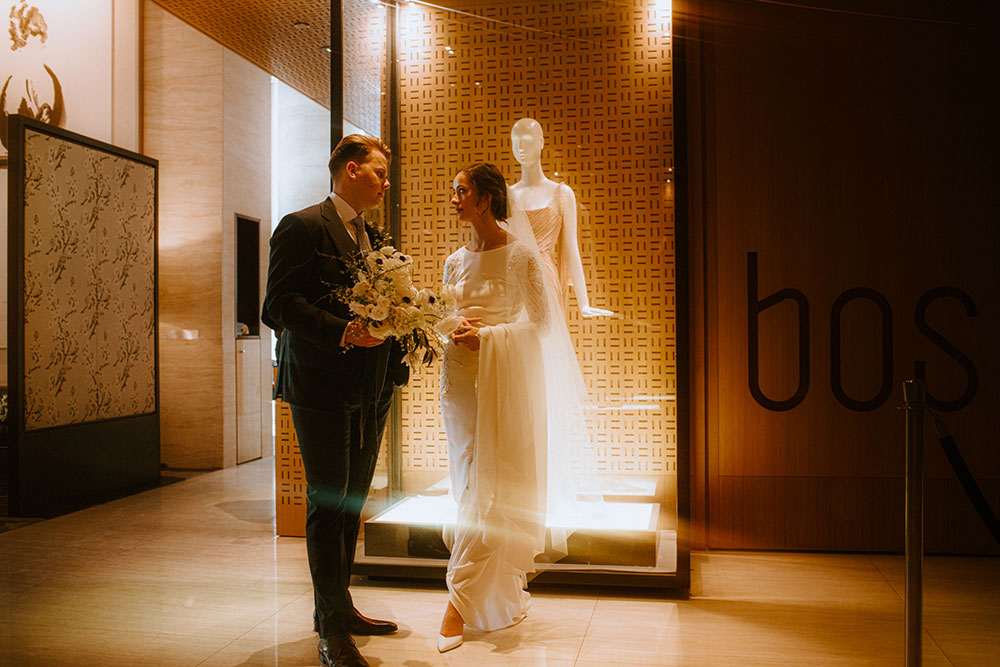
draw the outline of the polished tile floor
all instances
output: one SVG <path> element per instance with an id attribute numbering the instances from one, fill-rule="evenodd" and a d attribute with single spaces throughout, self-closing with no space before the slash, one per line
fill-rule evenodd
<path id="1" fill-rule="evenodd" d="M 314 665 L 316 639 L 311 630 L 311 591 L 303 540 L 273 537 L 273 463 L 270 459 L 212 473 L 0 535 L 0 665 L 214 665 Z M 446 596 L 442 586 L 413 584 L 389 586 L 358 581 L 353 588 L 357 606 L 368 615 L 396 619 L 402 628 L 395 636 L 359 639 L 359 646 L 373 665 L 424 667 L 438 665 L 598 666 L 605 665 L 903 665 L 903 558 L 890 556 L 708 552 L 693 555 L 692 599 L 681 601 L 596 590 L 546 589 L 534 592 L 532 613 L 520 626 L 492 633 L 468 633 L 465 646 L 441 656 L 433 643 Z M 924 665 L 1000 665 L 1000 558 L 929 558 L 926 562 Z"/>

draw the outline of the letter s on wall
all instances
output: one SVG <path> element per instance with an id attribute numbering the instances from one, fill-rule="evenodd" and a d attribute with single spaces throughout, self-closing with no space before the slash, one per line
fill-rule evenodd
<path id="1" fill-rule="evenodd" d="M 967 378 L 966 390 L 956 400 L 946 401 L 935 398 L 928 387 L 927 394 L 927 404 L 942 411 L 956 411 L 971 403 L 978 389 L 978 373 L 972 361 L 952 343 L 926 323 L 926 312 L 931 303 L 939 298 L 950 297 L 956 299 L 964 305 L 967 314 L 971 317 L 978 316 L 978 311 L 971 297 L 959 288 L 951 286 L 940 286 L 930 290 L 921 297 L 916 306 L 914 316 L 918 330 L 960 364 L 965 371 Z"/>

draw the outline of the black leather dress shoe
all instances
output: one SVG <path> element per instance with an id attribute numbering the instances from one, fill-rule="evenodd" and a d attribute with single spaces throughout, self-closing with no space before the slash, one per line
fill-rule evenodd
<path id="1" fill-rule="evenodd" d="M 370 667 L 368 663 L 358 650 L 351 636 L 347 634 L 336 634 L 320 640 L 318 646 L 318 655 L 320 663 L 329 667 Z"/>
<path id="2" fill-rule="evenodd" d="M 390 634 L 397 631 L 398 627 L 396 623 L 390 621 L 373 619 L 366 617 L 354 609 L 350 632 L 356 635 L 381 635 Z"/>

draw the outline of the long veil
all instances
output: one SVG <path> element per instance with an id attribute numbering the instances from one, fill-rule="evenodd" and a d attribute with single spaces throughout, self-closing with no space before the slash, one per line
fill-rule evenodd
<path id="1" fill-rule="evenodd" d="M 603 508 L 595 454 L 590 436 L 587 390 L 567 327 L 559 292 L 548 271 L 541 271 L 548 324 L 540 333 L 539 339 L 545 379 L 545 401 L 547 417 L 547 451 L 546 522 L 551 541 L 550 560 L 557 560 L 568 552 L 567 539 L 574 529 L 587 526 L 587 516 L 601 512 Z M 533 256 L 539 267 L 543 266 L 541 253 L 528 217 L 508 185 L 508 210 L 507 229 Z M 508 284 L 513 284 L 513 277 L 509 276 Z"/>

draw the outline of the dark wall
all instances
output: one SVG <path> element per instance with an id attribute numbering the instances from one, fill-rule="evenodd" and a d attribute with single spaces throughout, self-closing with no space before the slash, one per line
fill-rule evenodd
<path id="1" fill-rule="evenodd" d="M 773 3 L 722 1 L 675 4 L 675 35 L 684 58 L 686 133 L 691 276 L 693 516 L 695 547 L 891 551 L 902 550 L 904 443 L 901 385 L 917 360 L 926 360 L 929 392 L 938 402 L 972 470 L 993 506 L 1000 511 L 1000 452 L 996 417 L 1000 399 L 1000 222 L 997 118 L 1000 59 L 996 3 Z M 998 552 L 958 485 L 927 423 L 926 546 L 930 552 Z"/>

